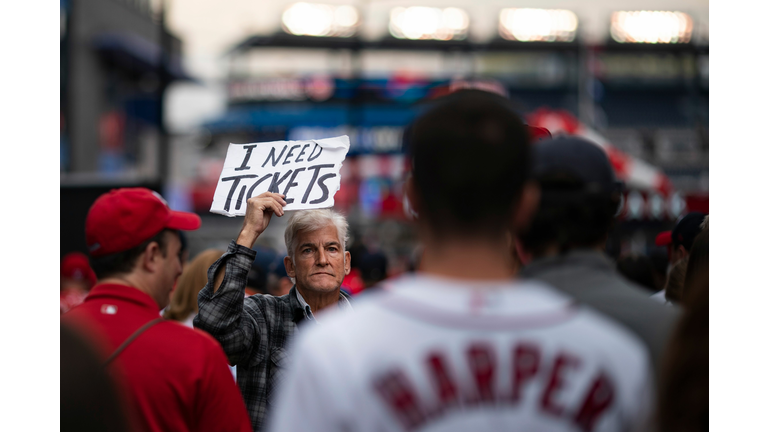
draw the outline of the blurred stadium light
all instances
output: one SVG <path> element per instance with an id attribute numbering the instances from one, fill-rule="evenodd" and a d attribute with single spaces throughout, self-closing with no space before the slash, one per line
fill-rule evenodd
<path id="1" fill-rule="evenodd" d="M 354 35 L 359 24 L 359 12 L 351 5 L 342 5 L 338 6 L 322 4 L 313 4 L 301 2 L 292 5 L 285 10 L 282 16 L 282 24 L 285 31 L 294 35 L 344 37 L 349 37 Z"/>
<path id="2" fill-rule="evenodd" d="M 423 39 L 446 40 L 465 39 L 469 25 L 469 15 L 462 9 L 451 7 L 442 9 L 429 7 L 396 7 L 390 11 L 389 29 L 392 36 L 401 39 L 410 39 L 414 40 Z"/>
<path id="3" fill-rule="evenodd" d="M 612 13 L 611 22 L 611 34 L 614 40 L 621 43 L 686 43 L 690 42 L 693 29 L 693 20 L 689 15 L 681 12 L 661 11 L 621 11 Z"/>
<path id="4" fill-rule="evenodd" d="M 574 41 L 578 24 L 578 19 L 572 11 L 559 9 L 508 8 L 502 10 L 499 16 L 499 34 L 505 39 L 526 42 L 569 42 Z"/>

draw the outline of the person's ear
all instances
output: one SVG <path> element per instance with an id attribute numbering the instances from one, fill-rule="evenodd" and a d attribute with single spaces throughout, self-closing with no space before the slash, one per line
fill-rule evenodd
<path id="1" fill-rule="evenodd" d="M 349 274 L 351 270 L 351 255 L 349 251 L 345 251 L 344 254 L 345 254 L 344 267 L 345 271 L 345 275 Z"/>
<path id="2" fill-rule="evenodd" d="M 404 184 L 404 210 L 407 216 L 417 220 L 421 207 L 421 202 L 416 191 L 414 182 L 413 175 L 409 173 Z"/>
<path id="3" fill-rule="evenodd" d="M 162 255 L 159 244 L 155 241 L 151 241 L 146 247 L 144 251 L 141 255 L 139 259 L 140 264 L 143 270 L 149 273 L 154 273 L 158 271 L 161 265 L 161 261 Z"/>
<path id="4" fill-rule="evenodd" d="M 512 226 L 515 233 L 519 232 L 528 227 L 539 207 L 540 195 L 540 188 L 537 182 L 531 181 L 527 181 L 523 186 L 516 208 L 512 217 Z"/>
<path id="5" fill-rule="evenodd" d="M 516 250 L 519 259 L 522 264 L 525 265 L 529 264 L 532 260 L 532 256 L 525 248 L 519 238 L 515 238 L 514 242 L 515 242 L 514 246 Z"/>
<path id="6" fill-rule="evenodd" d="M 295 268 L 291 259 L 289 256 L 285 256 L 287 257 L 284 257 L 284 263 L 286 270 L 287 275 L 291 278 L 295 278 L 296 276 L 295 272 Z"/>

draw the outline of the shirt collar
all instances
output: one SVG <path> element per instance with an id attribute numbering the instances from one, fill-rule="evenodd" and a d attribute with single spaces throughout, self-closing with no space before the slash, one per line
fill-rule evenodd
<path id="1" fill-rule="evenodd" d="M 311 308 L 300 293 L 301 292 L 297 289 L 296 288 L 296 293 L 303 312 L 306 319 L 310 320 L 314 320 L 314 316 L 313 316 Z"/>
<path id="2" fill-rule="evenodd" d="M 315 320 L 315 318 L 310 307 L 301 294 L 299 290 L 294 288 L 299 302 L 304 313 L 304 317 L 309 320 Z M 351 304 L 343 292 L 340 291 L 339 298 L 337 304 L 340 309 L 344 309 L 351 308 Z"/>
<path id="3" fill-rule="evenodd" d="M 155 313 L 159 314 L 159 309 L 157 304 L 149 295 L 130 285 L 109 283 L 107 284 L 97 284 L 89 293 L 85 301 L 105 299 L 115 299 L 134 303 Z"/>

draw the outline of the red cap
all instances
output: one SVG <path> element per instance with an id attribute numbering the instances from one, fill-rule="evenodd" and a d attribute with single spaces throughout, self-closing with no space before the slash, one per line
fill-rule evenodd
<path id="1" fill-rule="evenodd" d="M 60 276 L 63 278 L 67 278 L 86 281 L 92 286 L 96 284 L 96 276 L 89 264 L 88 258 L 85 254 L 78 252 L 71 252 L 63 257 L 60 266 Z"/>
<path id="2" fill-rule="evenodd" d="M 659 233 L 656 238 L 655 241 L 656 246 L 666 246 L 672 243 L 672 232 L 670 231 L 666 231 Z"/>
<path id="3" fill-rule="evenodd" d="M 541 127 L 537 127 L 528 125 L 527 127 L 529 135 L 531 142 L 542 141 L 540 140 L 552 138 L 552 134 L 548 129 Z"/>
<path id="4" fill-rule="evenodd" d="M 169 208 L 165 200 L 157 193 L 145 188 L 122 188 L 113 190 L 99 197 L 91 207 L 87 216 L 85 226 L 86 242 L 90 255 L 96 257 L 122 252 L 137 246 L 154 236 L 164 229 L 195 230 L 201 226 L 201 218 L 193 213 L 173 211 Z"/>

